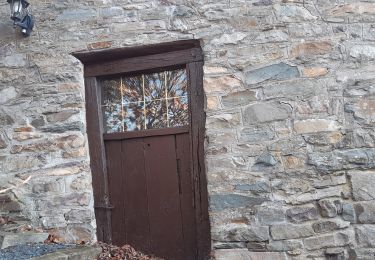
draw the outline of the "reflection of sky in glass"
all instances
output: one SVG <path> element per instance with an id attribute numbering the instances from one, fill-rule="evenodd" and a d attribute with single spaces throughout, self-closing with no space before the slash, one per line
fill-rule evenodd
<path id="1" fill-rule="evenodd" d="M 138 102 L 136 103 L 130 103 L 123 106 L 124 112 L 124 118 L 123 116 L 124 124 L 124 131 L 128 131 L 143 130 L 144 128 L 144 115 L 143 102 Z"/>
<path id="2" fill-rule="evenodd" d="M 105 129 L 107 133 L 128 131 L 183 126 L 189 124 L 188 107 L 187 82 L 186 74 L 185 70 L 174 70 L 129 77 L 121 77 L 116 79 L 106 80 L 102 81 L 102 100 Z"/>

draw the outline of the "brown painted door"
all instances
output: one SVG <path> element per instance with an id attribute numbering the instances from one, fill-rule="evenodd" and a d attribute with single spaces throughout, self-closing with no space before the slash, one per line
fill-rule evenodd
<path id="1" fill-rule="evenodd" d="M 112 236 L 112 242 L 117 245 L 130 244 L 139 250 L 170 260 L 197 259 L 196 226 L 192 172 L 192 162 L 190 125 L 192 120 L 189 114 L 189 96 L 187 74 L 185 68 L 106 79 L 101 80 L 102 96 L 102 104 L 104 131 L 104 140 L 108 177 L 109 194 L 112 208 L 111 220 Z"/>

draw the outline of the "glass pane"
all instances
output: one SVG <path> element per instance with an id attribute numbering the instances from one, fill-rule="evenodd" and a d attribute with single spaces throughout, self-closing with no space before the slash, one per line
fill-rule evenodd
<path id="1" fill-rule="evenodd" d="M 184 126 L 189 124 L 188 102 L 188 99 L 186 96 L 184 97 L 169 99 L 168 102 L 168 111 L 169 127 L 171 127 Z"/>
<path id="2" fill-rule="evenodd" d="M 122 78 L 123 92 L 123 100 L 124 104 L 132 102 L 138 102 L 143 100 L 143 81 L 142 76 L 136 76 L 134 77 L 126 77 Z"/>
<path id="3" fill-rule="evenodd" d="M 104 129 L 106 133 L 123 132 L 122 125 L 121 104 L 114 104 L 112 105 L 102 106 L 104 121 Z"/>
<path id="4" fill-rule="evenodd" d="M 131 103 L 124 105 L 124 131 L 130 131 L 143 130 L 145 125 L 144 112 L 144 107 L 143 102 L 140 102 L 136 103 Z"/>
<path id="5" fill-rule="evenodd" d="M 183 126 L 189 124 L 187 81 L 186 71 L 184 69 L 167 71 L 128 77 L 119 77 L 115 79 L 105 80 L 101 81 L 102 91 L 104 126 L 106 133 L 143 130 L 149 129 Z"/>
<path id="6" fill-rule="evenodd" d="M 188 96 L 187 95 L 187 81 L 186 74 L 185 70 L 176 70 L 172 71 L 167 71 L 166 74 L 166 78 L 168 89 L 168 97 Z"/>
<path id="7" fill-rule="evenodd" d="M 165 83 L 164 77 L 165 79 L 165 73 L 164 72 L 160 73 L 144 74 L 145 86 L 145 101 L 151 101 L 157 99 L 164 99 L 166 94 Z"/>
<path id="8" fill-rule="evenodd" d="M 121 92 L 121 80 L 119 79 L 115 79 L 111 80 L 104 80 L 101 82 L 102 90 L 102 104 L 105 105 L 117 104 L 121 104 L 122 97 Z"/>
<path id="9" fill-rule="evenodd" d="M 167 112 L 166 101 L 164 100 L 158 100 L 154 101 L 146 102 L 146 129 L 163 128 L 168 127 L 167 116 Z"/>

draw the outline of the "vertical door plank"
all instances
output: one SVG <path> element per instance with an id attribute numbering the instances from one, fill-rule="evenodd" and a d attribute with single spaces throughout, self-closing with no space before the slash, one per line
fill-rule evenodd
<path id="1" fill-rule="evenodd" d="M 190 137 L 189 133 L 184 134 L 176 134 L 176 148 L 177 166 L 179 170 L 180 188 L 180 198 L 182 218 L 183 228 L 183 234 L 185 249 L 185 259 L 196 259 L 197 257 L 196 225 L 195 220 L 195 214 L 194 201 L 192 181 L 191 163 L 190 142 Z"/>
<path id="2" fill-rule="evenodd" d="M 106 154 L 107 160 L 107 168 L 109 173 L 108 179 L 110 195 L 110 200 L 113 207 L 111 216 L 112 226 L 112 242 L 117 245 L 123 245 L 127 242 L 124 235 L 126 229 L 125 225 L 124 212 L 124 194 L 123 189 L 118 185 L 123 183 L 123 179 L 124 177 L 122 168 L 121 147 L 121 141 L 105 141 Z"/>
<path id="3" fill-rule="evenodd" d="M 85 77 L 85 91 L 86 109 L 87 131 L 89 144 L 90 164 L 92 175 L 92 182 L 94 193 L 95 212 L 97 224 L 97 232 L 98 240 L 111 243 L 111 212 L 106 208 L 109 206 L 108 185 L 106 162 L 102 126 L 103 128 L 100 104 L 101 104 L 99 87 L 95 77 Z"/>
<path id="4" fill-rule="evenodd" d="M 124 182 L 118 184 L 118 187 L 125 196 L 124 205 L 125 211 L 126 235 L 127 243 L 133 246 L 138 250 L 150 253 L 150 228 L 148 206 L 148 193 L 146 185 L 146 178 L 144 156 L 144 145 L 142 137 L 135 139 L 122 140 L 122 162 L 123 174 L 125 175 Z"/>
<path id="5" fill-rule="evenodd" d="M 193 170 L 192 172 L 194 181 L 196 212 L 197 235 L 198 251 L 198 259 L 209 259 L 211 243 L 210 229 L 210 225 L 208 213 L 208 197 L 206 176 L 205 171 L 204 150 L 205 128 L 204 96 L 203 85 L 203 62 L 193 62 L 187 64 L 187 68 L 190 91 L 191 138 L 192 150 L 192 162 Z"/>
<path id="6" fill-rule="evenodd" d="M 173 134 L 168 136 L 151 137 L 145 138 L 146 149 L 145 156 L 145 162 L 147 178 L 147 185 L 149 193 L 149 204 L 150 222 L 151 240 L 153 252 L 157 255 L 169 260 L 179 260 L 184 259 L 184 243 L 182 235 L 182 225 L 179 192 L 179 187 L 175 148 L 175 139 Z"/>

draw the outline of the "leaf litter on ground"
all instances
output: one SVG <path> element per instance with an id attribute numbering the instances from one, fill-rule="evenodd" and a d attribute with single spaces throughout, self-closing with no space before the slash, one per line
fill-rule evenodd
<path id="1" fill-rule="evenodd" d="M 129 245 L 125 245 L 120 247 L 100 242 L 98 244 L 102 249 L 102 253 L 99 254 L 95 260 L 164 260 L 161 258 L 150 255 L 143 254 L 143 253 L 136 250 L 132 247 Z"/>

